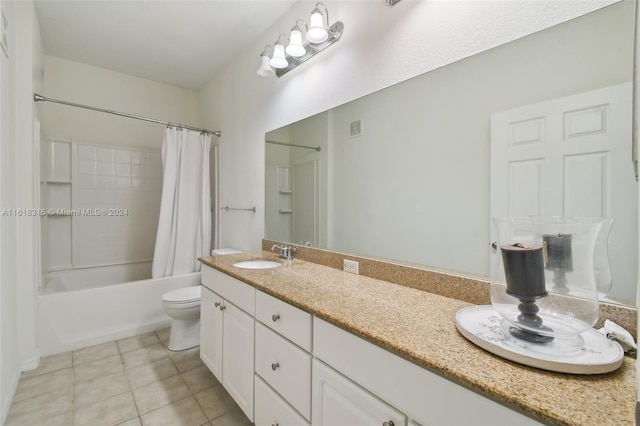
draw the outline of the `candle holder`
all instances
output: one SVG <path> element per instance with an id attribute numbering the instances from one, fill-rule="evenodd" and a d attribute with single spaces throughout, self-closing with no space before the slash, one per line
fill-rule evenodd
<path id="1" fill-rule="evenodd" d="M 493 306 L 502 318 L 501 327 L 512 336 L 532 346 L 535 350 L 545 353 L 564 354 L 573 353 L 582 347 L 583 340 L 580 334 L 590 329 L 598 319 L 598 302 L 593 260 L 595 246 L 602 223 L 601 219 L 555 217 L 525 217 L 521 218 L 495 218 L 494 223 L 497 231 L 500 255 L 496 256 L 496 264 L 492 271 L 490 296 Z"/>

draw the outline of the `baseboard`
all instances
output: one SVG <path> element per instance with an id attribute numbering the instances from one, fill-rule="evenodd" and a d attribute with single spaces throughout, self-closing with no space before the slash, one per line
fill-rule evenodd
<path id="1" fill-rule="evenodd" d="M 38 350 L 37 349 L 35 353 L 33 356 L 26 359 L 22 361 L 21 366 L 21 371 L 23 372 L 33 370 L 37 368 L 40 362 L 40 354 Z"/>
<path id="2" fill-rule="evenodd" d="M 3 401 L 4 403 L 1 410 L 0 417 L 0 425 L 4 425 L 6 423 L 10 407 L 15 395 L 21 374 L 22 373 L 18 371 L 14 376 L 11 385 L 11 391 L 9 397 L 7 401 Z"/>

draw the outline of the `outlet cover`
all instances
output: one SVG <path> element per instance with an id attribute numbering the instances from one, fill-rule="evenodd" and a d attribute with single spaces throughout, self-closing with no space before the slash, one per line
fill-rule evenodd
<path id="1" fill-rule="evenodd" d="M 362 134 L 362 124 L 361 120 L 357 120 L 350 123 L 350 137 L 354 137 L 361 136 Z"/>
<path id="2" fill-rule="evenodd" d="M 355 261 L 344 259 L 343 264 L 343 271 L 355 274 L 359 274 L 359 262 Z"/>

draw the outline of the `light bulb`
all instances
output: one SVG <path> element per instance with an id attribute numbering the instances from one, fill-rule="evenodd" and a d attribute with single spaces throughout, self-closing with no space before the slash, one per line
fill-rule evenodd
<path id="1" fill-rule="evenodd" d="M 319 9 L 317 8 L 313 10 L 311 15 L 309 29 L 306 34 L 306 39 L 311 43 L 315 44 L 325 42 L 328 38 L 328 33 L 324 26 L 323 20 L 323 16 Z"/>
<path id="2" fill-rule="evenodd" d="M 258 75 L 264 77 L 268 77 L 274 74 L 274 72 L 270 65 L 270 57 L 266 54 L 262 55 L 261 56 L 261 65 L 257 72 Z"/>
<path id="3" fill-rule="evenodd" d="M 300 31 L 296 27 L 291 31 L 290 38 L 290 42 L 286 49 L 286 53 L 293 57 L 301 57 L 307 53 L 302 43 L 302 36 Z"/>
<path id="4" fill-rule="evenodd" d="M 274 47 L 274 53 L 272 58 L 269 63 L 272 67 L 277 68 L 284 68 L 288 66 L 288 62 L 285 57 L 284 46 L 281 44 L 276 44 Z"/>

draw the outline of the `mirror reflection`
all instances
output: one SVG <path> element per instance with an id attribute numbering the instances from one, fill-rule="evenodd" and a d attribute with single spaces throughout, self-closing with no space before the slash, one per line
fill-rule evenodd
<path id="1" fill-rule="evenodd" d="M 632 2 L 622 2 L 457 62 L 268 133 L 266 137 L 266 217 L 265 238 L 303 244 L 471 275 L 488 276 L 493 255 L 491 216 L 554 215 L 601 217 L 614 219 L 607 244 L 612 287 L 605 300 L 627 302 L 635 300 L 637 265 L 637 188 L 631 160 L 631 125 L 634 18 Z"/>

